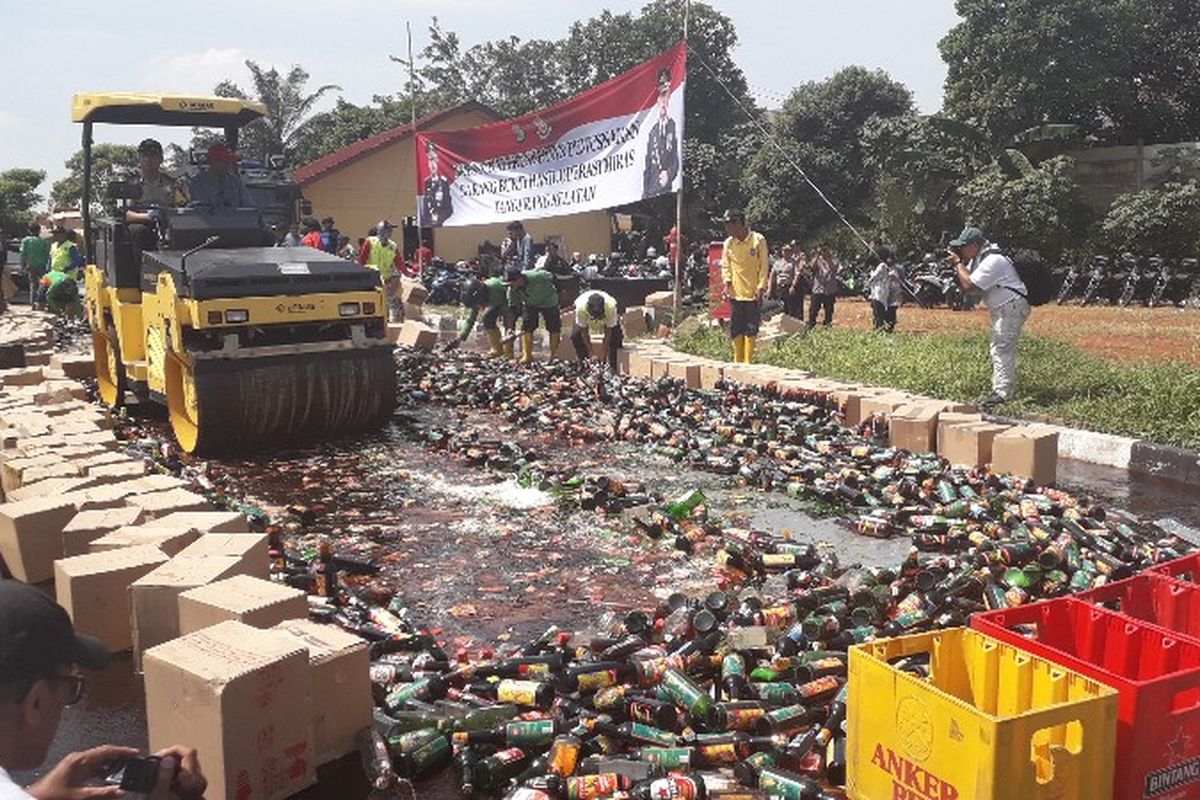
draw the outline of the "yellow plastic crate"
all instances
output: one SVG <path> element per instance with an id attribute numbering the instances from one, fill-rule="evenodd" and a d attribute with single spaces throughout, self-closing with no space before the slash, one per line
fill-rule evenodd
<path id="1" fill-rule="evenodd" d="M 850 649 L 847 725 L 847 793 L 854 800 L 1098 800 L 1111 797 L 1118 694 L 1105 685 L 972 630 L 957 627 L 938 632 L 880 640 Z M 899 669 L 889 662 L 922 653 L 930 653 L 928 679 Z"/>

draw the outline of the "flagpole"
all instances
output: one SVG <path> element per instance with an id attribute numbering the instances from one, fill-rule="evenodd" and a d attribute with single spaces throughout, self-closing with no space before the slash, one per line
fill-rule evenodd
<path id="1" fill-rule="evenodd" d="M 676 327 L 680 324 L 682 291 L 683 265 L 685 260 L 682 225 L 683 215 L 683 152 L 681 139 L 680 144 L 680 188 L 676 195 L 676 248 L 674 269 L 675 275 L 675 288 L 673 302 L 673 314 L 672 325 Z M 686 45 L 688 40 L 690 20 L 690 0 L 684 0 L 683 41 L 685 45 L 685 81 L 687 54 Z"/>
<path id="2" fill-rule="evenodd" d="M 413 52 L 411 22 L 406 21 L 407 48 L 409 79 L 411 135 L 414 152 L 414 198 L 419 198 L 421 193 L 418 176 L 420 154 L 417 150 L 417 125 L 415 67 Z M 420 199 L 414 209 L 416 226 L 416 247 L 414 252 L 417 261 L 418 277 L 423 271 L 421 224 L 421 210 L 419 206 Z"/>

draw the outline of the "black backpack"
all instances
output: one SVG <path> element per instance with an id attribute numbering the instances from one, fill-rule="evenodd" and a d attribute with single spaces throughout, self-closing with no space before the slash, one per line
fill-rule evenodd
<path id="1" fill-rule="evenodd" d="M 1040 255 L 1036 250 L 1024 248 L 1016 250 L 1011 259 L 1015 269 L 1026 288 L 1026 292 L 1023 296 L 1031 306 L 1038 306 L 1046 304 L 1052 299 L 1054 294 L 1049 271 L 1044 264 Z"/>

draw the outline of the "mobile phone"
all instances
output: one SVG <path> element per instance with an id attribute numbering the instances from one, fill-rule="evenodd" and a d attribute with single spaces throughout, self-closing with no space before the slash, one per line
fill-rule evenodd
<path id="1" fill-rule="evenodd" d="M 107 777 L 106 782 L 110 785 L 116 785 L 124 791 L 146 794 L 151 793 L 157 784 L 159 770 L 162 759 L 156 756 L 144 756 L 130 759 Z"/>

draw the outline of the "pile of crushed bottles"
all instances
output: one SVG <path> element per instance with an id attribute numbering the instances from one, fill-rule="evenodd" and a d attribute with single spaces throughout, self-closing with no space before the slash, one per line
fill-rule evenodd
<path id="1" fill-rule="evenodd" d="M 1049 498 L 1028 504 L 1024 496 L 1010 503 L 992 538 L 973 540 L 963 552 L 914 548 L 896 569 L 839 564 L 836 551 L 763 531 L 725 528 L 712 591 L 692 597 L 674 593 L 655 608 L 602 617 L 591 630 L 572 632 L 551 628 L 523 646 L 476 655 L 446 652 L 397 599 L 386 605 L 340 586 L 337 560 L 326 552 L 322 598 L 313 598 L 313 617 L 340 625 L 371 642 L 376 725 L 363 745 L 368 776 L 380 791 L 451 769 L 464 797 L 501 796 L 515 800 L 589 800 L 593 798 L 832 798 L 845 780 L 847 649 L 873 639 L 964 625 L 971 613 L 1080 588 L 1073 576 L 1087 573 L 1089 586 L 1179 554 L 1182 543 L 1165 534 L 1152 542 L 1124 522 L 1107 525 L 1095 521 L 1102 511 L 1061 509 Z M 928 670 L 928 656 L 915 656 L 898 667 L 920 675 Z"/>

